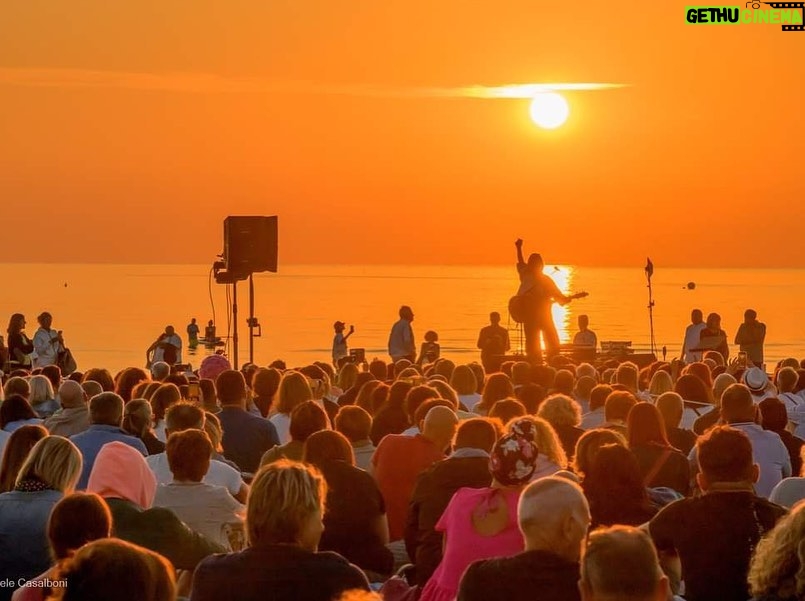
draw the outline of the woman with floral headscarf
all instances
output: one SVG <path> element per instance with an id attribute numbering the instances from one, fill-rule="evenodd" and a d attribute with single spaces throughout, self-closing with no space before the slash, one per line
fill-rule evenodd
<path id="1" fill-rule="evenodd" d="M 499 439 L 492 452 L 489 463 L 490 472 L 493 478 L 492 485 L 486 488 L 461 488 L 456 492 L 436 526 L 436 530 L 444 532 L 445 542 L 443 559 L 421 593 L 420 601 L 453 601 L 456 597 L 461 577 L 466 569 L 472 562 L 482 559 L 510 556 L 522 552 L 524 548 L 524 541 L 518 526 L 517 507 L 521 491 L 529 482 L 535 470 L 538 452 L 534 439 L 534 426 L 529 420 L 519 420 L 512 423 L 508 434 Z"/>

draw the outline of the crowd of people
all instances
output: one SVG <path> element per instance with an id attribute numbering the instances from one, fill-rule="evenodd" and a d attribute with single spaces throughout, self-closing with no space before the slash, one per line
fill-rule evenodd
<path id="1" fill-rule="evenodd" d="M 462 364 L 400 346 L 392 361 L 317 363 L 292 368 L 279 360 L 266 367 L 249 364 L 236 368 L 221 354 L 207 356 L 196 371 L 178 371 L 162 360 L 112 373 L 100 366 L 64 374 L 59 364 L 65 340 L 43 313 L 35 339 L 36 362 L 19 363 L 1 378 L 0 419 L 0 600 L 93 599 L 147 600 L 368 599 L 441 601 L 494 599 L 765 600 L 803 599 L 805 590 L 805 476 L 802 472 L 805 425 L 805 363 L 792 358 L 780 362 L 770 374 L 753 364 L 758 355 L 727 361 L 719 350 L 689 349 L 701 356 L 639 367 L 628 361 L 576 362 L 556 355 L 546 364 L 516 360 Z M 413 312 L 404 307 L 391 342 L 408 343 Z M 494 316 L 480 339 L 502 345 Z M 345 323 L 335 324 L 342 356 L 346 346 Z M 21 332 L 25 322 L 14 316 L 11 324 Z"/>

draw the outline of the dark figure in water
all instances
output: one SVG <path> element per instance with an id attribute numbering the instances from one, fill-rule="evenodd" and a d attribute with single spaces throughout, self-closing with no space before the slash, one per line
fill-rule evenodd
<path id="1" fill-rule="evenodd" d="M 570 296 L 563 294 L 551 278 L 543 273 L 544 262 L 540 254 L 534 253 L 530 255 L 527 263 L 524 261 L 522 247 L 523 241 L 519 238 L 515 243 L 517 251 L 517 268 L 520 280 L 520 285 L 517 295 L 512 301 L 510 311 L 515 319 L 523 324 L 525 339 L 526 355 L 531 360 L 542 361 L 540 333 L 544 339 L 547 354 L 550 358 L 558 353 L 560 345 L 559 337 L 554 324 L 551 309 L 554 302 L 565 305 L 575 298 L 586 296 L 586 292 Z M 520 315 L 513 315 L 516 311 Z"/>

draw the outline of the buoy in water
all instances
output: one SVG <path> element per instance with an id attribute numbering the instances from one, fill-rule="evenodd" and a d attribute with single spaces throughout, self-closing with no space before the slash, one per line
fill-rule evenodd
<path id="1" fill-rule="evenodd" d="M 688 290 L 693 290 L 696 288 L 696 284 L 693 282 L 688 282 L 686 286 Z"/>

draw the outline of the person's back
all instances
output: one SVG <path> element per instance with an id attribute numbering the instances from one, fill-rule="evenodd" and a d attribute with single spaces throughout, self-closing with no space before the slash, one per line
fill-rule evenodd
<path id="1" fill-rule="evenodd" d="M 383 495 L 386 505 L 389 527 L 390 541 L 402 539 L 409 501 L 418 475 L 434 463 L 444 457 L 443 452 L 429 440 L 422 435 L 410 436 L 391 434 L 381 440 L 372 458 L 373 474 Z"/>
<path id="2" fill-rule="evenodd" d="M 461 488 L 487 488 L 491 483 L 492 477 L 489 471 L 489 453 L 495 441 L 495 432 L 491 423 L 468 419 L 460 425 L 456 439 L 457 450 L 447 459 L 437 462 L 418 477 L 411 499 L 405 533 L 406 550 L 416 566 L 416 582 L 421 585 L 425 584 L 440 563 L 443 551 L 443 535 L 435 529 L 438 522 L 455 493 Z"/>
<path id="3" fill-rule="evenodd" d="M 329 552 L 313 552 L 291 545 L 276 544 L 248 548 L 240 552 L 209 557 L 195 571 L 191 601 L 255 601 L 267 599 L 274 601 L 332 601 L 341 591 L 365 587 L 365 576 L 354 566 L 338 554 Z"/>
<path id="4" fill-rule="evenodd" d="M 158 486 L 153 503 L 153 507 L 163 507 L 171 510 L 185 524 L 211 541 L 228 548 L 229 542 L 224 529 L 225 524 L 241 524 L 244 506 L 237 502 L 225 488 L 203 483 L 172 482 Z"/>
<path id="5" fill-rule="evenodd" d="M 123 399 L 113 392 L 105 392 L 93 397 L 90 402 L 90 420 L 91 424 L 88 429 L 69 438 L 82 453 L 83 459 L 82 473 L 76 488 L 83 491 L 86 487 L 97 456 L 103 447 L 112 442 L 120 442 L 129 446 L 141 453 L 144 457 L 148 455 L 147 449 L 142 441 L 134 436 L 128 435 L 120 429 L 123 411 Z"/>
<path id="6" fill-rule="evenodd" d="M 521 494 L 518 509 L 518 522 L 525 539 L 525 551 L 510 557 L 501 557 L 478 561 L 472 564 L 463 575 L 457 601 L 480 601 L 490 599 L 505 599 L 509 601 L 525 601 L 533 599 L 544 601 L 574 601 L 579 599 L 578 583 L 580 574 L 579 557 L 583 540 L 587 533 L 590 521 L 589 507 L 579 486 L 565 478 L 552 476 L 540 479 L 530 484 Z"/>
<path id="7" fill-rule="evenodd" d="M 235 462 L 242 472 L 254 473 L 258 470 L 262 456 L 271 448 L 279 444 L 279 438 L 276 429 L 272 423 L 261 417 L 250 413 L 245 409 L 246 395 L 246 384 L 242 374 L 233 370 L 226 370 L 219 375 L 216 382 L 216 388 L 221 405 L 221 411 L 217 414 L 223 430 L 222 444 L 226 458 Z"/>
<path id="8" fill-rule="evenodd" d="M 14 584 L 7 587 L 0 586 L 0 599 L 9 599 L 19 579 L 26 580 L 34 577 L 46 569 L 50 564 L 47 544 L 46 527 L 50 512 L 63 496 L 62 491 L 46 490 L 27 492 L 16 490 L 0 494 L 0 583 L 10 578 Z"/>
<path id="9" fill-rule="evenodd" d="M 752 489 L 752 482 L 758 479 L 758 470 L 752 459 L 752 445 L 745 433 L 723 425 L 715 428 L 700 438 L 697 444 L 700 471 L 696 479 L 704 492 L 703 496 L 678 500 L 663 508 L 649 523 L 649 532 L 659 552 L 675 552 L 680 557 L 687 601 L 746 601 L 750 596 L 746 579 L 751 553 L 758 540 L 773 527 L 777 520 L 785 513 L 784 509 L 755 495 Z"/>
<path id="10" fill-rule="evenodd" d="M 422 592 L 420 601 L 435 601 L 445 599 L 457 593 L 461 577 L 468 566 L 475 561 L 492 557 L 507 557 L 521 552 L 524 548 L 523 536 L 517 525 L 517 509 L 520 493 L 519 489 L 505 489 L 485 488 L 481 489 L 461 488 L 454 496 L 435 528 L 445 534 L 444 557 Z M 506 516 L 505 523 L 496 524 L 490 532 L 482 532 L 477 523 L 496 514 L 501 517 Z"/>

